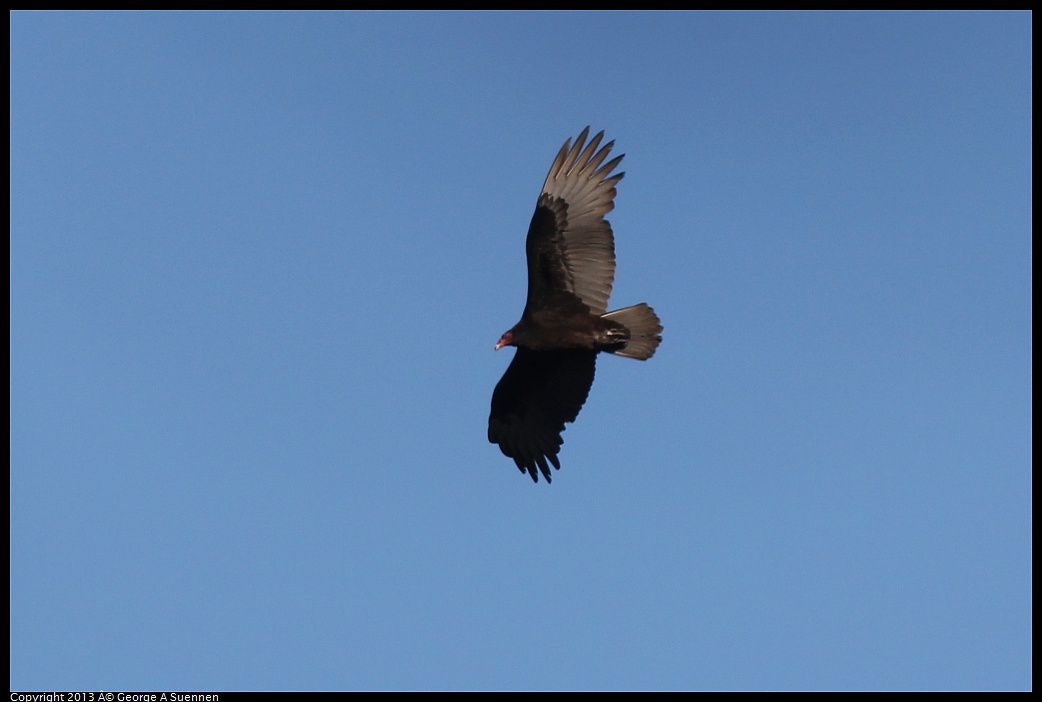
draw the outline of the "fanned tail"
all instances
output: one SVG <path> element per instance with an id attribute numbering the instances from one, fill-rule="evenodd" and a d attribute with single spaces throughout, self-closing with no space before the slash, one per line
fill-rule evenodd
<path id="1" fill-rule="evenodd" d="M 610 352 L 616 355 L 641 360 L 646 360 L 652 357 L 661 341 L 661 334 L 663 328 L 659 319 L 652 308 L 644 303 L 610 312 L 602 315 L 602 319 L 608 319 L 623 325 L 629 330 L 630 337 L 622 348 Z"/>

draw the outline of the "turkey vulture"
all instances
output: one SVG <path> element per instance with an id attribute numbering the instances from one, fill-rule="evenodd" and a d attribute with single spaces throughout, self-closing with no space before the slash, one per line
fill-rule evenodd
<path id="1" fill-rule="evenodd" d="M 594 377 L 596 356 L 602 351 L 639 360 L 651 358 L 661 340 L 662 325 L 653 310 L 644 303 L 607 313 L 607 304 L 613 285 L 615 266 L 613 231 L 604 216 L 614 208 L 615 187 L 625 173 L 611 174 L 623 158 L 622 154 L 604 164 L 615 142 L 600 147 L 603 130 L 587 143 L 589 126 L 582 131 L 573 144 L 569 138 L 560 149 L 543 186 L 527 235 L 528 297 L 520 321 L 500 337 L 495 349 L 510 345 L 517 347 L 515 356 L 493 392 L 487 437 L 537 483 L 540 471 L 548 483 L 552 480 L 549 465 L 560 468 L 558 457 L 565 425 L 574 421 L 588 395 Z"/>

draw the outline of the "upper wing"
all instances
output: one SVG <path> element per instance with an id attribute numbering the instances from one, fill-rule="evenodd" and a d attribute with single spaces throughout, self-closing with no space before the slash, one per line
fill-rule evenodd
<path id="1" fill-rule="evenodd" d="M 498 444 L 502 452 L 513 459 L 520 470 L 529 473 L 534 481 L 538 482 L 537 466 L 547 481 L 552 481 L 548 461 L 559 470 L 558 454 L 563 441 L 561 437 L 565 423 L 573 422 L 587 397 L 594 378 L 596 351 L 578 349 L 539 351 L 518 347 L 512 362 L 496 387 L 492 399 L 488 433 L 489 441 Z"/>
<path id="2" fill-rule="evenodd" d="M 587 145 L 588 127 L 581 132 L 573 145 L 569 139 L 561 148 L 549 172 L 531 222 L 526 245 L 529 275 L 529 285 L 526 312 L 533 311 L 565 293 L 572 293 L 596 315 L 604 314 L 613 285 L 615 266 L 613 231 L 604 216 L 614 208 L 615 187 L 625 173 L 610 174 L 624 157 L 619 155 L 602 166 L 615 142 L 610 142 L 598 149 L 604 133 L 600 131 Z"/>

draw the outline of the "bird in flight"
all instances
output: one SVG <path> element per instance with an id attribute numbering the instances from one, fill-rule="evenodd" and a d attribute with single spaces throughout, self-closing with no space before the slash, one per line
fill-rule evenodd
<path id="1" fill-rule="evenodd" d="M 615 142 L 602 145 L 603 130 L 587 142 L 589 126 L 574 141 L 566 140 L 553 162 L 537 202 L 527 235 L 528 295 L 520 321 L 502 335 L 495 347 L 516 346 L 515 356 L 493 392 L 487 438 L 537 483 L 540 474 L 551 483 L 550 465 L 557 469 L 565 424 L 574 422 L 588 395 L 594 378 L 596 357 L 600 351 L 640 360 L 651 358 L 660 342 L 663 328 L 653 309 L 644 303 L 607 313 L 615 272 L 614 237 L 605 215 L 613 209 L 616 186 L 625 173 L 612 173 L 624 156 L 620 155 L 605 163 Z"/>

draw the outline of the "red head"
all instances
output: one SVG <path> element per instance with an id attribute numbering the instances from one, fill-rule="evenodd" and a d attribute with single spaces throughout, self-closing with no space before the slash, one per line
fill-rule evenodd
<path id="1" fill-rule="evenodd" d="M 504 333 L 499 340 L 495 346 L 495 350 L 498 350 L 503 347 L 514 344 L 514 339 L 513 328 Z"/>

